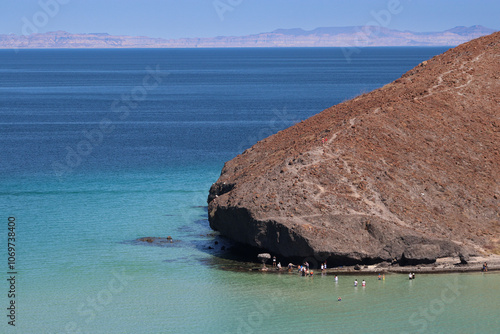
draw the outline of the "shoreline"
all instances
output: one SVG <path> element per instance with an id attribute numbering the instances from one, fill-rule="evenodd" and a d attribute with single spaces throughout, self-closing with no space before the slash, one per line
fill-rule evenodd
<path id="1" fill-rule="evenodd" d="M 384 263 L 373 265 L 360 265 L 356 270 L 354 266 L 347 266 L 328 268 L 322 272 L 321 269 L 313 268 L 315 275 L 321 275 L 322 273 L 331 274 L 373 274 L 394 273 L 407 274 L 411 272 L 422 274 L 427 274 L 432 273 L 439 274 L 473 272 L 482 272 L 482 266 L 486 261 L 488 269 L 487 272 L 495 272 L 500 271 L 500 255 L 485 256 L 471 257 L 469 261 L 465 264 L 460 264 L 460 259 L 452 257 L 437 259 L 435 263 L 427 264 L 412 265 L 400 266 L 399 264 L 393 265 L 388 263 Z M 296 264 L 290 272 L 285 264 L 280 270 L 277 270 L 270 265 L 266 265 L 267 270 L 263 270 L 263 267 L 253 267 L 248 271 L 266 273 L 296 273 L 297 269 Z"/>

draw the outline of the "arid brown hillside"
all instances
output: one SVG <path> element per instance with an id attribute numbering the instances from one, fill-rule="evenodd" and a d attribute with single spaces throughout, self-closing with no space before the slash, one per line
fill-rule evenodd
<path id="1" fill-rule="evenodd" d="M 406 263 L 432 262 L 438 257 L 500 252 L 500 31 L 461 45 L 420 64 L 397 80 L 381 88 L 325 110 L 311 118 L 261 141 L 226 164 L 218 181 L 211 187 L 208 201 L 210 226 L 232 239 L 288 257 L 314 256 L 319 260 L 329 259 L 330 263 L 376 262 L 395 258 Z"/>

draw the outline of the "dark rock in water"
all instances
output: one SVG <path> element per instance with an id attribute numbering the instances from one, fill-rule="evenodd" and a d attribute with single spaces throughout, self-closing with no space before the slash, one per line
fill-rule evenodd
<path id="1" fill-rule="evenodd" d="M 169 244 L 171 244 L 179 242 L 179 240 L 175 240 L 175 242 L 170 236 L 166 238 L 162 237 L 144 237 L 134 240 L 134 243 L 146 243 L 155 246 L 166 246 Z"/>
<path id="2" fill-rule="evenodd" d="M 400 264 L 433 263 L 437 258 L 500 249 L 500 85 L 500 32 L 461 45 L 421 64 L 386 86 L 330 108 L 306 120 L 263 140 L 225 164 L 220 177 L 211 187 L 208 199 L 209 226 L 233 240 L 290 258 L 314 257 L 318 263 L 327 259 L 330 265 L 362 263 L 367 264 L 396 259 Z"/>

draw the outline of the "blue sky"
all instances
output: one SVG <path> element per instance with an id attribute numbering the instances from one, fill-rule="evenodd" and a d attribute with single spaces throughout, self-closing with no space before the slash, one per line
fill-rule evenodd
<path id="1" fill-rule="evenodd" d="M 22 34 L 60 30 L 76 33 L 104 32 L 119 35 L 144 35 L 152 37 L 174 38 L 187 37 L 210 37 L 224 35 L 243 35 L 270 31 L 280 28 L 301 28 L 309 30 L 319 27 L 365 25 L 378 20 L 390 29 L 421 31 L 441 31 L 457 26 L 483 25 L 500 31 L 500 1 L 495 0 L 344 0 L 148 0 L 3 0 L 0 3 L 0 33 L 9 33 Z"/>

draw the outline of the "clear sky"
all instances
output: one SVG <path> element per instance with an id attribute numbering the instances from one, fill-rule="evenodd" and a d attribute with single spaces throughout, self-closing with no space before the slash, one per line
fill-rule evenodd
<path id="1" fill-rule="evenodd" d="M 419 31 L 441 31 L 457 26 L 483 25 L 500 31 L 500 0 L 285 0 L 0 0 L 0 33 L 27 34 L 33 32 L 44 32 L 62 30 L 74 33 L 88 33 L 103 32 L 118 35 L 141 35 L 168 38 L 229 36 L 267 32 L 280 28 L 301 28 L 309 30 L 319 27 L 332 27 L 365 25 L 376 22 L 377 15 L 381 25 L 391 29 Z M 387 10 L 393 8 L 392 13 Z"/>

